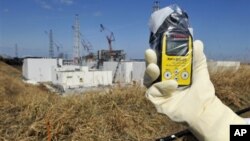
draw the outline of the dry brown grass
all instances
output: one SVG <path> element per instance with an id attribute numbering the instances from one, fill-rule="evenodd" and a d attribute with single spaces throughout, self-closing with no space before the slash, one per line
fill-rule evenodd
<path id="1" fill-rule="evenodd" d="M 215 87 L 216 93 L 219 98 L 223 100 L 222 101 L 233 109 L 235 110 L 239 110 L 241 108 L 245 107 L 250 106 L 250 67 L 248 66 L 241 66 L 239 70 L 236 72 L 230 72 L 230 71 L 213 74 L 211 77 L 211 79 Z"/>
<path id="2" fill-rule="evenodd" d="M 0 140 L 84 140 L 88 141 L 95 140 L 151 140 L 177 131 L 184 128 L 183 127 L 172 122 L 165 116 L 158 114 L 152 104 L 144 98 L 145 89 L 138 86 L 133 86 L 120 88 L 118 87 L 114 88 L 105 94 L 100 94 L 100 92 L 92 92 L 82 95 L 75 95 L 64 97 L 49 93 L 42 88 L 25 84 L 20 80 L 20 72 L 5 64 L 1 63 L 0 66 L 0 98 Z M 11 74 L 15 74 L 14 78 Z"/>
<path id="3" fill-rule="evenodd" d="M 46 141 L 53 140 L 76 140 L 83 141 L 116 140 L 126 141 L 129 140 L 151 140 L 171 134 L 185 128 L 178 124 L 172 122 L 165 116 L 157 113 L 152 104 L 144 98 L 145 89 L 138 86 L 118 87 L 113 88 L 105 94 L 100 92 L 92 92 L 82 95 L 74 95 L 63 97 L 49 92 L 42 87 L 25 84 L 21 81 L 21 76 L 19 71 L 1 62 L 0 63 L 0 140 L 42 140 Z M 227 104 L 236 110 L 249 105 L 250 82 L 249 78 L 250 74 L 248 70 L 241 69 L 242 73 L 217 75 L 212 77 L 214 83 L 219 97 Z M 232 79 L 229 79 L 228 75 L 232 76 Z"/>

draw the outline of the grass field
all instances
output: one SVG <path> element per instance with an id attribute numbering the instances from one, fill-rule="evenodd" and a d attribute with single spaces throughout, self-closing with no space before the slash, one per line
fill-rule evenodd
<path id="1" fill-rule="evenodd" d="M 83 95 L 73 95 L 65 97 L 51 93 L 45 88 L 41 86 L 35 86 L 23 83 L 20 71 L 0 61 L 0 141 L 11 140 L 25 141 L 32 140 L 36 141 L 41 140 L 47 141 L 52 140 L 76 140 L 83 141 L 116 140 L 120 141 L 135 140 L 151 140 L 171 134 L 185 128 L 185 126 L 172 122 L 165 116 L 157 113 L 153 105 L 144 97 L 145 89 L 138 86 L 114 87 L 108 92 L 97 91 L 89 92 Z M 218 73 L 211 76 L 216 89 L 216 93 L 221 100 L 228 105 L 235 111 L 250 105 L 250 70 L 243 66 L 240 70 L 234 73 L 228 72 Z M 248 113 L 243 116 L 250 116 Z"/>

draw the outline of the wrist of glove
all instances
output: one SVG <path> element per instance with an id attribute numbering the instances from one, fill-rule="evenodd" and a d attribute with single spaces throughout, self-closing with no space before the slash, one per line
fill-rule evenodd
<path id="1" fill-rule="evenodd" d="M 179 89 L 176 80 L 169 80 L 156 83 L 152 84 L 158 77 L 160 73 L 159 67 L 156 65 L 157 59 L 156 55 L 154 51 L 150 49 L 146 51 L 145 56 L 147 67 L 145 72 L 144 81 L 144 85 L 149 88 L 146 93 L 146 97 L 154 104 L 158 112 L 165 114 L 174 121 L 187 123 L 189 125 L 190 129 L 196 136 L 199 140 L 220 141 L 225 141 L 229 140 L 229 124 L 243 124 L 246 122 L 238 116 L 230 109 L 226 106 L 215 96 L 215 92 L 214 87 L 210 80 L 207 68 L 206 58 L 203 52 L 203 43 L 200 41 L 195 41 L 193 51 L 193 77 L 192 84 L 189 88 L 183 89 Z"/>

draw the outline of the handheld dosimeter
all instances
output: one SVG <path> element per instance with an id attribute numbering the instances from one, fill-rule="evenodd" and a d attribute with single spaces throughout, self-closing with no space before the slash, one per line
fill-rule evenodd
<path id="1" fill-rule="evenodd" d="M 154 49 L 157 55 L 157 64 L 160 69 L 160 75 L 155 82 L 163 81 L 168 80 L 176 80 L 179 87 L 186 86 L 190 86 L 192 83 L 192 72 L 193 50 L 193 45 L 192 28 L 190 28 L 188 21 L 188 17 L 187 13 L 175 5 L 171 5 L 171 6 L 155 12 L 151 15 L 150 24 L 151 33 L 149 42 L 152 49 Z"/>
<path id="2" fill-rule="evenodd" d="M 192 81 L 192 67 L 193 47 L 193 43 L 192 38 L 191 36 L 187 34 L 177 33 L 169 33 L 171 34 L 164 33 L 162 37 L 161 44 L 161 50 L 158 54 L 158 60 L 159 58 L 158 64 L 160 68 L 160 78 L 159 78 L 161 81 L 173 79 L 177 81 L 179 86 L 187 86 L 191 85 Z"/>

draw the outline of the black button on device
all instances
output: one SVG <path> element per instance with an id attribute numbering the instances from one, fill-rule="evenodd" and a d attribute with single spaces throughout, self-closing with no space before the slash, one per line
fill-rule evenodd
<path id="1" fill-rule="evenodd" d="M 250 137 L 250 125 L 230 125 L 230 141 L 249 141 Z"/>

